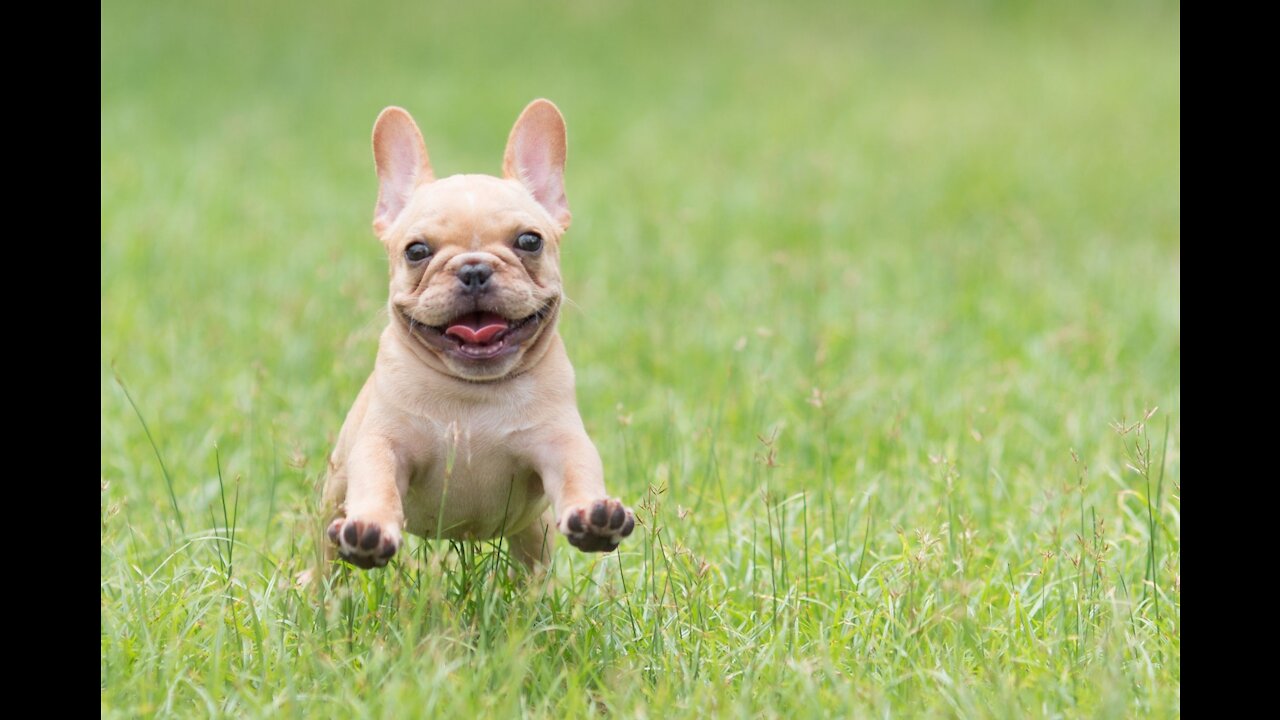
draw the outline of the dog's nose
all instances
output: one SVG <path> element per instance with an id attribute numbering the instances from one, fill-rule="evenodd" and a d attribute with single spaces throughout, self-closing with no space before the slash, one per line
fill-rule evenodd
<path id="1" fill-rule="evenodd" d="M 488 263 L 482 262 L 475 262 L 464 265 L 458 272 L 457 276 L 464 289 L 468 292 L 476 293 L 487 290 L 489 281 L 493 273 L 492 267 Z"/>

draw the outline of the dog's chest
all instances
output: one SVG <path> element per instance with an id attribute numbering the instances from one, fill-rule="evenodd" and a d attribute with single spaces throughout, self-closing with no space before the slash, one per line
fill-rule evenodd
<path id="1" fill-rule="evenodd" d="M 479 413 L 462 415 L 448 420 L 423 419 L 416 423 L 418 447 L 410 448 L 412 468 L 409 486 L 403 498 L 407 531 L 426 538 L 481 539 L 508 534 L 524 527 L 541 513 L 546 504 L 540 478 L 517 450 L 520 443 L 519 431 L 511 428 L 509 420 L 502 422 Z"/>

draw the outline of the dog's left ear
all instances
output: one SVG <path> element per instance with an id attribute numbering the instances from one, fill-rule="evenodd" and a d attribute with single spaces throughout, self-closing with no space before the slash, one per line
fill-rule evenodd
<path id="1" fill-rule="evenodd" d="M 506 177 L 519 180 L 560 226 L 562 230 L 569 228 L 571 217 L 564 188 L 564 169 L 566 157 L 566 130 L 563 118 L 557 107 L 547 99 L 537 99 L 527 106 L 517 120 L 510 134 L 504 157 L 503 171 Z"/>

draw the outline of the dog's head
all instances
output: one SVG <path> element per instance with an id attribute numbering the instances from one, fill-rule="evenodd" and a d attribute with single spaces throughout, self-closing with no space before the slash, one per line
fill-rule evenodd
<path id="1" fill-rule="evenodd" d="M 504 157 L 504 179 L 486 175 L 456 175 L 441 179 L 434 178 L 422 136 L 409 113 L 398 107 L 385 108 L 374 125 L 373 147 L 380 186 L 373 227 L 388 251 L 391 275 L 389 306 L 392 321 L 409 341 L 420 344 L 429 363 L 451 375 L 476 382 L 505 378 L 539 357 L 553 333 L 563 293 L 559 269 L 559 240 L 571 221 L 563 181 L 566 147 L 565 122 L 553 103 L 538 99 L 525 108 L 510 133 Z"/>

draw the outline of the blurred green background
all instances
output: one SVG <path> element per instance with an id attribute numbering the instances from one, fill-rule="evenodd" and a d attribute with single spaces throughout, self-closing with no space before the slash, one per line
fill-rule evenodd
<path id="1" fill-rule="evenodd" d="M 406 701 L 445 714 L 581 711 L 588 699 L 626 716 L 673 712 L 995 715 L 1173 715 L 1179 711 L 1180 385 L 1180 13 L 1177 3 L 900 2 L 485 3 L 109 2 L 102 5 L 102 257 L 103 715 L 317 712 L 321 696 L 362 716 L 384 716 Z M 569 125 L 568 195 L 575 220 L 562 245 L 568 304 L 560 326 L 576 370 L 582 415 L 604 458 L 610 490 L 637 507 L 646 527 L 615 563 L 561 552 L 557 590 L 533 597 L 514 590 L 498 616 L 448 593 L 416 601 L 407 565 L 379 577 L 341 576 L 378 600 L 330 611 L 279 585 L 312 557 L 308 520 L 333 437 L 372 364 L 386 296 L 386 258 L 370 227 L 376 188 L 369 138 L 378 111 L 401 104 L 417 118 L 437 174 L 498 172 L 507 131 L 533 97 L 556 101 Z M 427 655 L 492 668 L 467 680 L 421 672 L 423 650 L 397 634 L 414 611 L 429 617 L 427 637 L 459 639 Z M 237 570 L 223 574 L 221 546 L 237 526 Z M 484 634 L 489 622 L 526 641 L 518 652 Z M 573 626 L 609 627 L 626 617 L 626 632 L 576 635 Z M 152 433 L 150 439 L 112 373 L 119 373 Z M 347 613 L 342 633 L 326 624 L 325 613 Z"/>

